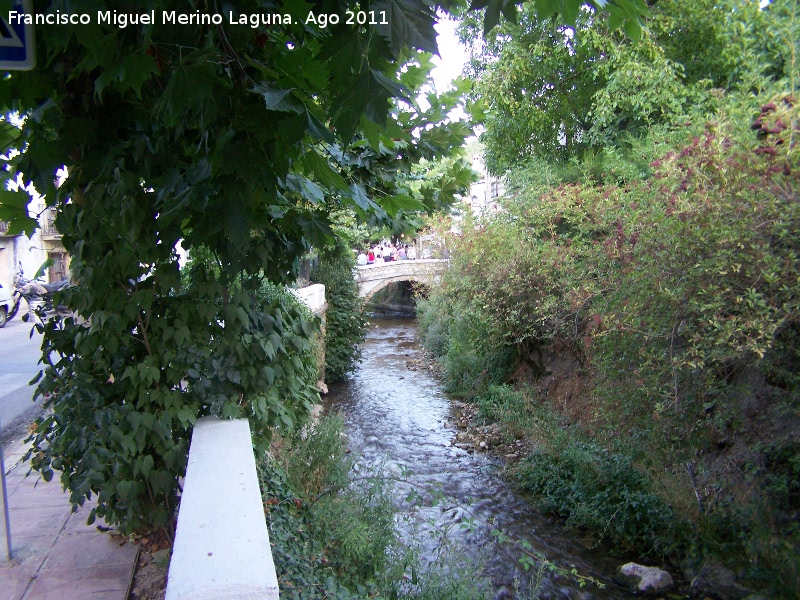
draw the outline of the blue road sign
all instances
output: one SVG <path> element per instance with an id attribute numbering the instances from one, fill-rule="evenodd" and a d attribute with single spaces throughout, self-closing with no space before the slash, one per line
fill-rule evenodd
<path id="1" fill-rule="evenodd" d="M 33 24 L 24 24 L 24 20 L 18 17 L 23 14 L 32 15 L 29 0 L 14 0 L 12 10 L 6 14 L 0 14 L 0 70 L 29 70 L 34 68 L 35 62 L 35 49 Z M 15 17 L 12 21 L 11 15 Z"/>

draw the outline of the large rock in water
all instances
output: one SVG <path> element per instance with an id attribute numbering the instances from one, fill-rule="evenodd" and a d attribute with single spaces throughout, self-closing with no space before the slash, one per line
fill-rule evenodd
<path id="1" fill-rule="evenodd" d="M 674 583 L 672 576 L 667 572 L 655 567 L 647 567 L 632 562 L 621 566 L 618 570 L 619 576 L 636 592 L 646 594 L 655 594 L 664 592 L 673 587 Z"/>
<path id="2" fill-rule="evenodd" d="M 751 597 L 754 592 L 737 583 L 735 574 L 718 563 L 714 562 L 706 562 L 691 583 L 692 594 L 709 596 L 721 600 L 740 600 Z"/>

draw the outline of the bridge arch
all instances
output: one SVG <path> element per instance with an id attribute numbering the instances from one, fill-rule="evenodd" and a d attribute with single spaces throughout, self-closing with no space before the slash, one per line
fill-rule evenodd
<path id="1" fill-rule="evenodd" d="M 359 285 L 359 295 L 365 303 L 377 292 L 391 284 L 405 281 L 414 282 L 430 286 L 438 284 L 441 280 L 441 276 L 447 268 L 448 261 L 436 259 L 423 259 L 421 260 L 406 260 L 358 267 L 354 275 L 354 279 Z"/>
<path id="2" fill-rule="evenodd" d="M 430 286 L 431 282 L 425 278 L 406 276 L 399 276 L 388 278 L 382 280 L 369 290 L 362 298 L 364 303 L 368 303 L 373 295 L 395 283 L 409 282 L 421 284 L 428 286 Z"/>

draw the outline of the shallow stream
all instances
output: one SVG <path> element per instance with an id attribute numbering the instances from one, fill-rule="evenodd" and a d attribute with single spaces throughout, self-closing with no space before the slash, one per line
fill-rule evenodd
<path id="1" fill-rule="evenodd" d="M 372 318 L 367 339 L 363 346 L 363 361 L 348 381 L 332 387 L 326 401 L 327 410 L 342 412 L 351 446 L 364 470 L 382 465 L 385 474 L 396 481 L 393 492 L 398 508 L 408 519 L 401 521 L 404 533 L 415 531 L 418 539 L 427 540 L 423 548 L 431 558 L 444 538 L 451 541 L 466 555 L 483 558 L 487 563 L 486 574 L 492 579 L 494 590 L 513 589 L 515 579 L 521 582 L 523 591 L 531 575 L 521 568 L 519 560 L 523 553 L 517 543 L 498 544 L 494 531 L 500 531 L 513 540 L 522 540 L 559 567 L 592 577 L 606 584 L 602 589 L 591 583 L 582 588 L 574 577 L 547 572 L 541 588 L 540 598 L 604 599 L 633 597 L 610 579 L 621 560 L 608 558 L 607 552 L 589 547 L 578 532 L 568 530 L 556 521 L 540 514 L 516 493 L 500 475 L 502 463 L 497 459 L 455 447 L 450 443 L 457 432 L 447 424 L 454 417 L 452 403 L 431 370 L 414 367 L 422 355 L 415 320 L 407 318 Z"/>

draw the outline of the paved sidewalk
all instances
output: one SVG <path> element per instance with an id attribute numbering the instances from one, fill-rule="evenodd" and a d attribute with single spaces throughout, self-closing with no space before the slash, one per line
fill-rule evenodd
<path id="1" fill-rule="evenodd" d="M 4 457 L 9 505 L 12 548 L 12 561 L 5 562 L 5 549 L 0 547 L 0 600 L 127 600 L 138 554 L 137 546 L 118 536 L 99 531 L 95 525 L 85 525 L 91 507 L 88 502 L 73 515 L 67 494 L 63 493 L 57 478 L 47 484 L 36 472 L 25 478 L 29 465 L 21 461 L 26 448 L 18 443 L 4 450 Z"/>

